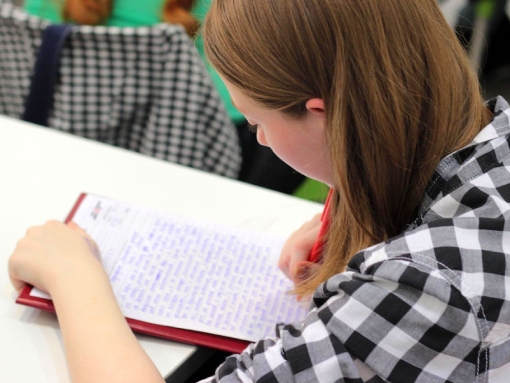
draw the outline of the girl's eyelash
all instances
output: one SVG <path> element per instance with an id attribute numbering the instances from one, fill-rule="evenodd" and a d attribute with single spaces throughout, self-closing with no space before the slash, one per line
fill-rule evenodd
<path id="1" fill-rule="evenodd" d="M 253 133 L 256 133 L 258 128 L 258 125 L 256 125 L 248 124 L 248 130 Z"/>

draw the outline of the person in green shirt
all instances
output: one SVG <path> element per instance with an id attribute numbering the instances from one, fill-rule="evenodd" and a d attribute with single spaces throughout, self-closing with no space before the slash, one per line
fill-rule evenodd
<path id="1" fill-rule="evenodd" d="M 316 200 L 320 202 L 324 200 L 328 189 L 324 185 L 310 179 L 305 180 L 304 176 L 296 172 L 277 157 L 269 148 L 258 145 L 255 136 L 246 129 L 247 123 L 246 119 L 233 105 L 227 88 L 218 74 L 209 63 L 205 56 L 203 41 L 200 33 L 193 37 L 196 48 L 232 122 L 236 125 L 243 153 L 243 163 L 239 179 L 245 182 L 286 193 L 295 195 L 302 198 Z M 92 6 L 92 13 L 97 13 L 95 22 L 77 22 L 77 24 L 98 24 L 117 27 L 129 27 L 148 26 L 163 22 L 172 22 L 165 18 L 165 12 L 173 11 L 172 6 L 180 6 L 190 10 L 191 15 L 201 24 L 214 0 L 106 0 L 91 2 L 84 0 L 25 0 L 24 8 L 28 13 L 48 20 L 54 23 L 60 23 L 69 22 L 70 17 L 64 17 L 66 7 L 76 12 Z M 187 28 L 188 34 L 193 35 Z"/>
<path id="2" fill-rule="evenodd" d="M 115 0 L 110 16 L 106 18 L 102 24 L 107 26 L 126 27 L 148 26 L 163 22 L 163 9 L 167 0 Z M 236 126 L 242 125 L 245 121 L 243 115 L 233 106 L 226 88 L 223 82 L 216 72 L 209 64 L 205 57 L 202 38 L 199 34 L 195 39 L 195 44 L 198 52 L 225 106 L 227 112 L 230 118 Z M 25 0 L 24 8 L 28 13 L 48 20 L 54 23 L 62 23 L 68 21 L 63 17 L 66 0 Z M 204 19 L 211 4 L 212 0 L 194 0 L 191 13 L 199 22 Z"/>

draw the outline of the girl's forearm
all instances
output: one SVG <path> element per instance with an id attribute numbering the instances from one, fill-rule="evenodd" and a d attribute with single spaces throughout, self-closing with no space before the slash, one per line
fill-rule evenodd
<path id="1" fill-rule="evenodd" d="M 121 312 L 117 304 L 109 282 L 105 274 L 101 271 L 62 279 L 55 283 L 50 292 L 55 305 L 63 337 L 72 383 L 119 382 L 164 382 L 162 377 L 133 334 Z"/>

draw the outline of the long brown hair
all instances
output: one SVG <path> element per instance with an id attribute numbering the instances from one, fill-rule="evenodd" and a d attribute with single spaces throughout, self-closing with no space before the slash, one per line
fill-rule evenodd
<path id="1" fill-rule="evenodd" d="M 111 14 L 113 6 L 114 0 L 65 0 L 63 7 L 63 16 L 65 20 L 72 21 L 84 25 L 97 25 L 103 23 Z M 194 36 L 198 28 L 198 22 L 190 13 L 194 0 L 166 0 L 162 8 L 162 21 L 170 23 L 183 25 L 186 31 L 190 36 Z"/>
<path id="2" fill-rule="evenodd" d="M 214 67 L 229 81 L 262 106 L 281 111 L 297 119 L 305 113 L 305 104 L 308 99 L 318 97 L 325 101 L 326 125 L 330 159 L 333 167 L 335 192 L 331 207 L 331 222 L 321 263 L 295 291 L 302 295 L 311 294 L 319 285 L 334 274 L 344 271 L 350 258 L 362 249 L 401 233 L 414 219 L 428 183 L 441 158 L 469 143 L 491 117 L 481 98 L 478 81 L 463 50 L 434 0 L 216 0 L 206 19 L 203 30 L 206 53 Z"/>

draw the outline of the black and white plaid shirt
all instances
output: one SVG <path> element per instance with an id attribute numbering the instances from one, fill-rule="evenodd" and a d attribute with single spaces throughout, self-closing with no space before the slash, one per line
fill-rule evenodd
<path id="1" fill-rule="evenodd" d="M 63 47 L 52 109 L 48 124 L 52 128 L 139 152 L 144 154 L 228 177 L 237 178 L 241 164 L 241 151 L 236 129 L 230 120 L 212 82 L 208 76 L 194 47 L 182 27 L 163 23 L 148 27 L 109 27 L 74 26 Z M 44 31 L 49 22 L 28 14 L 5 0 L 0 0 L 0 113 L 18 118 L 23 114 L 32 74 Z"/>
<path id="2" fill-rule="evenodd" d="M 278 324 L 276 337 L 265 339 L 251 346 L 239 356 L 229 357 L 210 380 L 225 382 L 404 382 L 510 382 L 510 107 L 504 99 L 498 98 L 488 102 L 495 114 L 491 124 L 484 128 L 469 146 L 443 159 L 437 169 L 421 210 L 419 222 L 397 237 L 360 252 L 351 260 L 348 270 L 331 278 L 316 291 L 310 312 L 303 323 Z"/>

